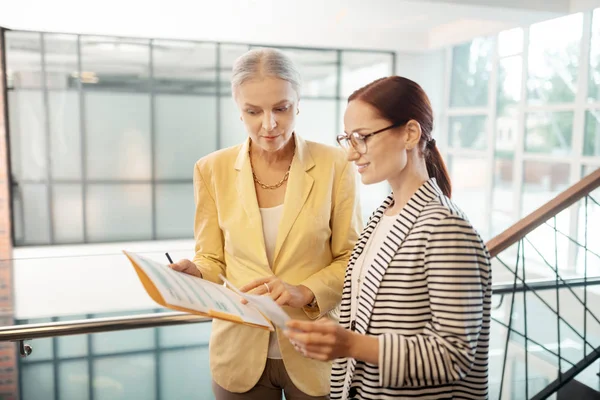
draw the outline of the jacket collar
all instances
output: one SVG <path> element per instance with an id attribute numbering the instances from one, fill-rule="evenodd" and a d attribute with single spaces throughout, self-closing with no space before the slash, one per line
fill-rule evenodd
<path id="1" fill-rule="evenodd" d="M 314 183 L 314 179 L 308 172 L 315 164 L 307 144 L 302 138 L 294 133 L 294 138 L 296 147 L 289 174 L 284 202 L 283 212 L 279 228 L 273 260 L 273 269 L 275 269 L 280 251 L 291 229 L 306 201 Z M 236 180 L 236 185 L 240 201 L 250 221 L 248 228 L 250 237 L 254 237 L 262 243 L 261 251 L 265 254 L 264 258 L 265 264 L 268 267 L 261 219 L 248 151 L 251 139 L 247 139 L 241 147 L 235 163 L 235 168 L 238 172 Z"/>

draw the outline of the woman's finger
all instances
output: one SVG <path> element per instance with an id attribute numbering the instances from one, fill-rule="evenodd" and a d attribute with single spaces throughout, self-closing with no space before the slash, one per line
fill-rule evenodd
<path id="1" fill-rule="evenodd" d="M 279 292 L 281 292 L 283 285 L 278 285 L 278 280 L 273 280 L 269 282 L 264 282 L 263 284 L 256 287 L 245 293 L 258 296 L 268 295 L 275 300 L 280 296 Z"/>
<path id="2" fill-rule="evenodd" d="M 305 349 L 303 349 L 302 353 L 305 357 L 317 360 L 323 361 L 327 361 L 331 358 L 326 354 L 325 354 L 317 352 L 312 352 Z"/>
<path id="3" fill-rule="evenodd" d="M 308 332 L 313 331 L 313 325 L 316 325 L 312 322 L 296 320 L 291 320 L 286 323 L 286 327 L 289 329 L 283 332 L 287 335 L 293 332 Z"/>
<path id="4" fill-rule="evenodd" d="M 327 321 L 318 323 L 310 321 L 292 320 L 287 322 L 287 327 L 293 330 L 308 332 L 331 333 L 336 329 L 336 324 L 330 321 Z"/>
<path id="5" fill-rule="evenodd" d="M 294 344 L 295 350 L 302 354 L 306 357 L 315 359 L 326 360 L 332 358 L 328 355 L 332 353 L 329 348 L 320 347 L 314 346 L 302 346 Z"/>
<path id="6" fill-rule="evenodd" d="M 267 289 L 265 285 L 263 284 L 253 289 L 246 293 L 254 295 L 261 296 L 267 293 Z"/>
<path id="7" fill-rule="evenodd" d="M 293 331 L 289 329 L 283 332 L 286 337 L 291 341 L 298 344 L 299 345 L 304 345 L 308 336 L 308 334 L 302 331 Z"/>
<path id="8" fill-rule="evenodd" d="M 303 348 L 304 352 L 314 354 L 321 354 L 325 355 L 329 357 L 330 354 L 332 354 L 332 348 L 329 346 L 316 346 L 306 345 L 308 346 L 303 346 Z"/>
<path id="9" fill-rule="evenodd" d="M 271 277 L 260 278 L 253 281 L 243 286 L 239 289 L 242 292 L 247 292 L 254 289 L 264 285 L 262 284 L 270 282 L 270 281 L 276 277 L 272 276 L 269 276 Z"/>
<path id="10" fill-rule="evenodd" d="M 277 302 L 280 297 L 284 292 L 285 289 L 284 289 L 283 285 L 275 285 L 277 286 L 273 287 L 269 293 L 267 293 L 273 300 Z"/>
<path id="11" fill-rule="evenodd" d="M 279 306 L 283 306 L 287 305 L 291 297 L 288 291 L 283 291 L 283 293 L 277 298 L 276 302 Z"/>
<path id="12" fill-rule="evenodd" d="M 320 333 L 314 332 L 293 332 L 288 330 L 283 333 L 291 340 L 296 342 L 301 345 L 305 347 L 309 345 L 317 346 L 322 346 L 324 345 L 329 346 L 335 342 L 335 340 L 330 338 L 326 335 Z"/>

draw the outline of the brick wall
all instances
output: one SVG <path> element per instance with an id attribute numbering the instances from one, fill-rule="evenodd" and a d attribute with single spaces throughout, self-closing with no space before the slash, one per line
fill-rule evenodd
<path id="1" fill-rule="evenodd" d="M 8 154 L 8 125 L 6 108 L 5 87 L 6 80 L 5 73 L 4 31 L 0 27 L 0 326 L 13 325 L 13 295 L 12 291 L 13 285 L 12 256 L 12 248 L 9 187 L 10 188 Z M 17 357 L 14 343 L 0 343 L 0 399 L 5 400 L 18 399 Z"/>

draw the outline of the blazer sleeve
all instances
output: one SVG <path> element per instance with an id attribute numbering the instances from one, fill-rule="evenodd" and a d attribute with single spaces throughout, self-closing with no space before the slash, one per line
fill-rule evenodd
<path id="1" fill-rule="evenodd" d="M 440 220 L 432 229 L 425 251 L 425 270 L 431 310 L 431 319 L 426 325 L 422 334 L 408 337 L 392 333 L 387 333 L 379 336 L 379 384 L 383 387 L 418 387 L 450 384 L 464 378 L 471 369 L 474 361 L 478 340 L 483 324 L 485 302 L 491 279 L 489 254 L 480 238 L 467 220 L 454 215 L 449 215 Z"/>
<path id="2" fill-rule="evenodd" d="M 218 215 L 215 200 L 208 187 L 202 175 L 199 161 L 195 166 L 193 177 L 195 208 L 194 237 L 195 237 L 195 256 L 193 260 L 194 263 L 202 274 L 202 278 L 216 283 L 221 283 L 219 274 L 225 275 L 224 250 L 224 244 L 223 235 L 218 222 Z"/>
<path id="3" fill-rule="evenodd" d="M 344 166 L 334 189 L 334 198 L 331 219 L 331 248 L 333 259 L 331 264 L 309 277 L 301 284 L 307 287 L 314 293 L 318 307 L 312 308 L 305 307 L 304 310 L 309 318 L 316 319 L 326 314 L 336 308 L 341 300 L 345 271 L 355 244 L 362 229 L 362 219 L 358 194 L 356 172 L 348 162 L 344 162 Z"/>

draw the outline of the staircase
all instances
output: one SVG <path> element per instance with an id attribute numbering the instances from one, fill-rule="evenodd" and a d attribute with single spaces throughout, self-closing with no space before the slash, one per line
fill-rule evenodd
<path id="1" fill-rule="evenodd" d="M 600 263 L 600 169 L 598 169 L 487 243 L 493 262 L 494 292 L 492 318 L 492 334 L 490 346 L 490 399 L 600 399 Z"/>

